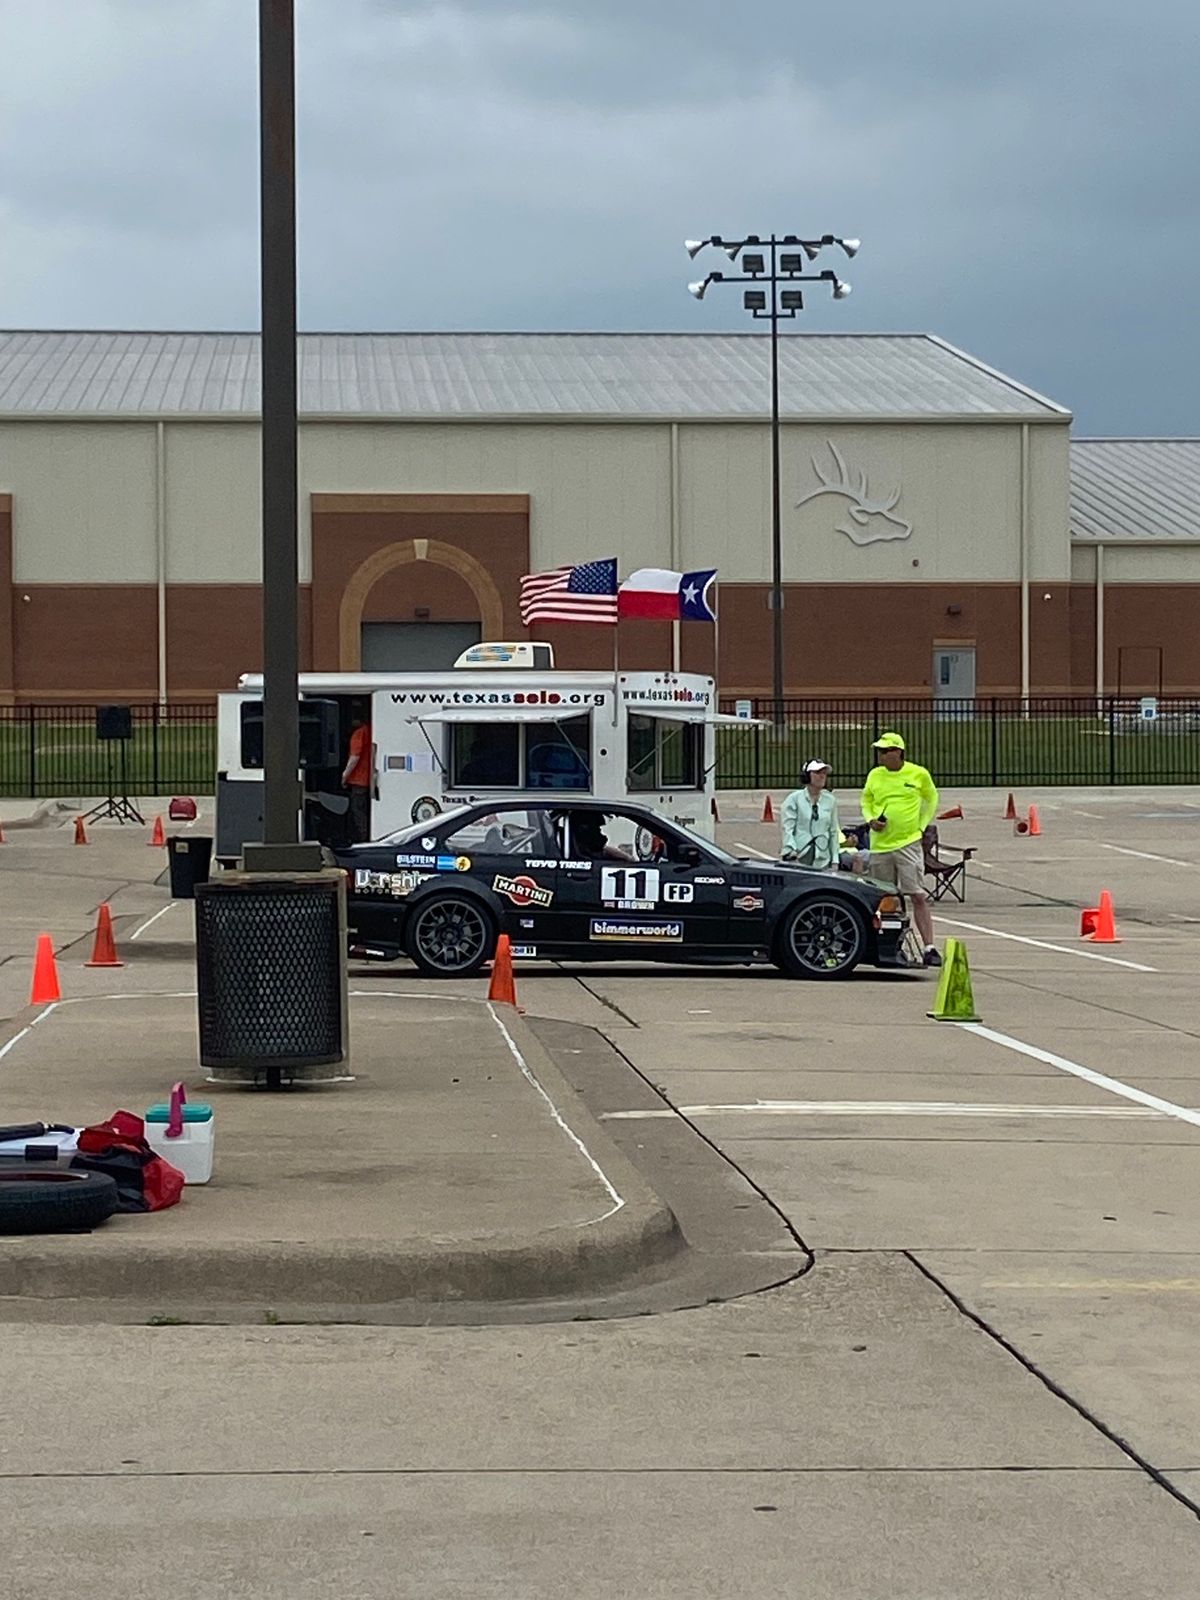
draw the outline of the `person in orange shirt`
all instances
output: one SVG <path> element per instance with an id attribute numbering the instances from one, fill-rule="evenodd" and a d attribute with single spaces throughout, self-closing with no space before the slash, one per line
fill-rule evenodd
<path id="1" fill-rule="evenodd" d="M 373 780 L 373 745 L 371 728 L 363 713 L 354 713 L 348 747 L 348 759 L 342 775 L 342 783 L 348 792 L 350 803 L 349 816 L 351 843 L 368 842 L 371 836 L 371 803 Z"/>

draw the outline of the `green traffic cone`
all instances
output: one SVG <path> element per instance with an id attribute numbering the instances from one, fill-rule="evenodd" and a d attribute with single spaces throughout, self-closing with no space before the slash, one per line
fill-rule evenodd
<path id="1" fill-rule="evenodd" d="M 934 1020 L 956 1022 L 978 1022 L 982 1020 L 975 1009 L 966 947 L 963 942 L 955 938 L 949 938 L 946 942 L 943 962 L 934 1007 L 927 1015 Z"/>

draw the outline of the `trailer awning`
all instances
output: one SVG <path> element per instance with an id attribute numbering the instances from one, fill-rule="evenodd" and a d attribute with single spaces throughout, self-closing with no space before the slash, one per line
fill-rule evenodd
<path id="1" fill-rule="evenodd" d="M 517 706 L 510 707 L 484 706 L 470 710 L 457 708 L 427 712 L 407 719 L 418 724 L 476 724 L 493 718 L 505 722 L 542 723 L 560 723 L 587 715 L 595 706 L 575 707 Z"/>
<path id="2" fill-rule="evenodd" d="M 654 718 L 688 724 L 699 724 L 711 726 L 735 726 L 748 727 L 766 725 L 766 719 L 741 718 L 731 714 L 714 712 L 704 712 L 700 714 L 689 714 L 682 710 L 647 708 L 638 713 Z"/>

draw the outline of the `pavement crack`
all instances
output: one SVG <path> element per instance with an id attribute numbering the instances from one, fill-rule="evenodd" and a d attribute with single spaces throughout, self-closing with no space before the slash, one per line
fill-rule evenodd
<path id="1" fill-rule="evenodd" d="M 934 1464 L 924 1465 L 845 1465 L 803 1466 L 781 1465 L 691 1466 L 670 1464 L 626 1467 L 566 1466 L 454 1467 L 437 1466 L 270 1468 L 85 1469 L 61 1471 L 0 1471 L 0 1482 L 69 1481 L 143 1479 L 190 1479 L 372 1477 L 459 1477 L 482 1478 L 578 1476 L 616 1477 L 684 1476 L 689 1477 L 774 1476 L 930 1476 L 1046 1474 L 1120 1474 L 1141 1472 L 1138 1465 L 1036 1464 Z"/>
<path id="2" fill-rule="evenodd" d="M 585 979 L 577 974 L 566 973 L 561 964 L 556 963 L 558 970 L 568 977 L 574 977 L 575 981 L 593 998 L 635 1030 L 640 1030 L 640 1024 L 613 1001 L 593 989 Z"/>
<path id="3" fill-rule="evenodd" d="M 1200 1506 L 1178 1488 L 1134 1446 L 1081 1401 L 1060 1384 L 985 1318 L 974 1310 L 942 1279 L 908 1248 L 900 1252 L 957 1310 L 1017 1362 L 1053 1395 L 1068 1406 L 1084 1421 L 1105 1438 L 1159 1487 L 1200 1521 Z"/>
<path id="4" fill-rule="evenodd" d="M 811 1270 L 815 1264 L 814 1253 L 797 1231 L 790 1218 L 761 1184 L 702 1129 L 697 1122 L 680 1110 L 663 1090 L 649 1078 L 625 1052 L 610 1034 L 602 1034 L 610 1046 L 643 1083 L 727 1165 L 754 1191 L 782 1222 L 787 1232 L 804 1257 L 804 1263 L 799 1272 L 788 1278 L 789 1282 Z"/>

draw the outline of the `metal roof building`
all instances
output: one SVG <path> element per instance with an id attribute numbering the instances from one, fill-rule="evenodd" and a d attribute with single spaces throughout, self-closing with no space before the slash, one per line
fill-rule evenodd
<path id="1" fill-rule="evenodd" d="M 715 674 L 725 695 L 756 695 L 770 684 L 774 553 L 768 335 L 755 333 L 315 333 L 299 337 L 299 553 L 303 667 L 321 672 L 445 667 L 474 639 L 523 636 L 516 602 L 522 574 L 613 556 L 622 575 L 642 566 L 719 571 L 721 629 L 682 628 L 681 665 Z M 1200 583 L 1200 441 L 1069 440 L 1070 411 L 932 334 L 796 333 L 781 336 L 780 551 L 787 688 L 796 695 L 887 694 L 936 698 L 1091 691 L 1111 684 L 1200 688 L 1200 637 L 1192 623 Z M 204 698 L 259 667 L 260 341 L 248 332 L 0 331 L 0 700 Z M 613 661 L 607 630 L 556 626 L 547 631 L 562 666 L 603 670 Z M 621 664 L 661 668 L 673 649 L 665 624 L 622 625 Z"/>
<path id="2" fill-rule="evenodd" d="M 614 420 L 763 419 L 766 339 L 758 334 L 492 333 L 313 333 L 299 337 L 299 407 L 309 419 Z M 259 338 L 244 333 L 56 332 L 0 332 L 0 417 L 254 419 L 260 407 Z M 780 337 L 782 414 L 794 419 L 1064 420 L 1066 410 L 932 335 L 796 334 Z"/>
<path id="3" fill-rule="evenodd" d="M 1200 542 L 1200 438 L 1093 438 L 1073 440 L 1070 447 L 1070 518 L 1072 539 L 1085 542 Z"/>

